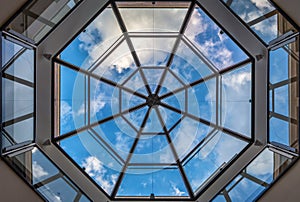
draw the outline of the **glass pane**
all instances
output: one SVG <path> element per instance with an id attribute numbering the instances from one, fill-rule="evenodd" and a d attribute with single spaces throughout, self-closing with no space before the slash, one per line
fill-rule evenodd
<path id="1" fill-rule="evenodd" d="M 91 123 L 94 123 L 103 120 L 103 119 L 119 113 L 119 89 L 100 81 L 93 78 L 91 78 L 90 81 L 90 99 L 89 97 L 90 113 Z"/>
<path id="2" fill-rule="evenodd" d="M 269 58 L 270 62 L 269 73 L 269 90 L 270 94 L 269 99 L 270 100 L 269 113 L 270 120 L 269 121 L 269 133 L 270 141 L 274 141 L 294 148 L 298 149 L 298 128 L 299 124 L 298 117 L 298 93 L 299 89 L 298 85 L 299 59 L 299 37 L 295 37 L 292 42 L 270 52 L 270 56 Z"/>
<path id="3" fill-rule="evenodd" d="M 21 121 L 16 121 L 10 125 L 8 125 L 8 124 L 4 126 L 4 130 L 6 131 L 9 136 L 9 137 L 13 144 L 21 143 L 29 140 L 33 140 L 34 134 L 34 118 L 27 118 Z"/>
<path id="4" fill-rule="evenodd" d="M 144 38 L 140 38 L 142 37 L 136 38 L 132 37 L 131 39 L 136 52 L 141 64 L 141 66 L 166 66 L 168 60 L 174 46 L 176 38 L 160 38 L 156 37 L 150 38 L 151 37 Z"/>
<path id="5" fill-rule="evenodd" d="M 216 91 L 217 87 L 216 78 L 212 78 L 192 87 L 191 86 L 188 90 L 188 111 L 189 113 L 195 115 L 193 116 L 199 117 L 213 123 L 217 122 L 216 121 L 216 100 L 217 96 Z"/>
<path id="6" fill-rule="evenodd" d="M 134 169 L 130 169 L 126 175 L 125 173 L 124 179 L 120 186 L 119 192 L 118 192 L 117 196 L 146 196 L 150 197 L 150 194 L 154 194 L 154 196 L 188 196 L 186 189 L 178 169 L 170 169 L 166 168 L 166 169 L 157 170 L 153 169 L 145 170 Z"/>
<path id="7" fill-rule="evenodd" d="M 165 134 L 161 134 L 159 135 L 142 135 L 138 142 L 131 160 L 130 163 L 133 164 L 151 164 L 153 165 L 148 165 L 149 168 L 154 167 L 154 164 L 171 164 L 176 162 Z"/>
<path id="8" fill-rule="evenodd" d="M 77 195 L 82 195 L 83 193 L 67 178 L 60 171 L 38 148 L 34 148 L 21 154 L 11 155 L 5 157 L 14 169 L 30 184 L 45 198 L 50 201 L 74 201 Z M 89 201 L 85 195 L 83 195 L 86 199 L 86 201 Z"/>
<path id="9" fill-rule="evenodd" d="M 18 35 L 23 35 L 29 39 L 31 39 L 35 43 L 39 42 L 44 36 L 58 24 L 58 22 L 62 20 L 76 4 L 77 4 L 81 1 L 68 0 L 64 0 L 54 1 L 46 0 L 48 1 L 34 1 L 24 8 L 24 10 L 16 16 L 13 20 L 6 28 L 9 32 Z"/>
<path id="10" fill-rule="evenodd" d="M 117 22 L 114 14 L 111 8 L 108 7 L 87 26 L 84 30 L 61 52 L 59 56 L 61 59 L 84 69 L 87 69 L 94 65 L 101 59 L 103 55 L 110 47 L 114 47 L 113 43 L 114 44 L 121 35 L 122 33 Z M 76 52 L 76 56 L 74 56 L 74 52 Z"/>
<path id="11" fill-rule="evenodd" d="M 289 157 L 282 155 L 286 152 L 277 153 L 271 150 L 271 148 L 266 148 L 234 179 L 221 192 L 228 193 L 228 199 L 231 201 L 254 201 L 262 192 L 268 188 L 273 181 L 281 175 L 296 157 L 289 156 Z M 212 201 L 217 201 L 218 197 Z"/>
<path id="12" fill-rule="evenodd" d="M 186 155 L 192 155 L 190 154 L 189 154 L 198 144 L 206 138 L 211 135 L 211 129 L 210 127 L 192 119 L 186 117 L 181 120 L 180 124 L 175 127 L 170 133 L 171 138 L 174 145 L 177 153 L 180 160 L 185 160 L 189 157 Z"/>
<path id="13" fill-rule="evenodd" d="M 115 118 L 114 120 L 106 122 L 98 126 L 93 128 L 97 135 L 101 137 L 116 153 L 122 157 L 124 161 L 126 160 L 133 143 L 135 138 L 137 134 L 122 118 Z"/>
<path id="14" fill-rule="evenodd" d="M 164 69 L 144 69 L 142 70 L 146 78 L 147 82 L 147 83 L 150 87 L 152 93 L 154 94 L 159 84 L 161 78 L 164 71 Z"/>
<path id="15" fill-rule="evenodd" d="M 184 166 L 185 171 L 188 179 L 191 183 L 192 188 L 196 193 L 207 183 L 215 176 L 219 173 L 220 169 L 225 167 L 228 162 L 244 149 L 247 143 L 233 137 L 224 133 L 217 132 L 201 145 L 191 157 Z M 195 173 L 199 173 L 196 176 Z"/>
<path id="16" fill-rule="evenodd" d="M 183 80 L 186 84 L 190 84 L 191 83 L 207 76 L 211 74 L 212 72 L 212 68 L 214 67 L 210 67 L 209 64 L 204 62 L 205 58 L 198 57 L 202 55 L 197 55 L 194 51 L 183 42 L 181 41 L 178 48 L 170 67 L 171 70 Z"/>
<path id="17" fill-rule="evenodd" d="M 142 78 L 142 77 L 139 70 L 135 72 L 126 79 L 125 78 L 124 83 L 121 83 L 126 87 L 131 89 L 135 92 L 139 92 L 140 93 L 148 96 L 148 93 L 145 87 L 146 84 Z"/>
<path id="18" fill-rule="evenodd" d="M 276 9 L 268 0 L 253 1 L 251 0 L 233 0 L 229 6 L 232 10 L 234 12 L 267 44 L 274 39 L 290 31 L 295 32 L 296 30 Z"/>
<path id="19" fill-rule="evenodd" d="M 189 3 L 183 2 L 165 2 L 167 3 L 159 2 L 155 2 L 153 5 L 152 2 L 144 2 L 140 3 L 136 2 L 118 2 L 117 4 L 126 27 L 129 32 L 179 32 L 181 26 L 188 9 Z M 136 23 L 138 19 L 138 23 Z"/>
<path id="20" fill-rule="evenodd" d="M 109 56 L 105 57 L 103 61 L 95 63 L 91 68 L 92 73 L 100 76 L 110 80 L 114 82 L 118 82 L 123 81 L 128 78 L 128 77 L 136 68 L 131 52 L 126 42 L 122 42 Z"/>
<path id="21" fill-rule="evenodd" d="M 83 74 L 66 67 L 60 65 L 60 133 L 61 135 L 81 127 L 87 123 L 88 114 L 87 113 L 88 109 L 87 96 L 88 80 L 87 76 Z"/>
<path id="22" fill-rule="evenodd" d="M 193 12 L 185 33 L 185 34 L 190 41 L 196 45 L 196 46 L 201 52 L 213 65 L 219 69 L 223 69 L 237 63 L 243 61 L 248 58 L 248 57 L 221 29 L 218 25 L 211 20 L 205 12 L 201 10 L 199 6 L 196 6 Z"/>
<path id="23" fill-rule="evenodd" d="M 104 190 L 110 194 L 116 182 L 116 180 L 122 168 L 120 160 L 115 155 L 112 150 L 106 147 L 103 141 L 98 138 L 94 133 L 90 131 L 86 131 L 81 133 L 60 141 L 60 145 L 64 150 L 77 164 L 79 166 Z M 76 148 L 76 151 L 73 149 Z"/>
<path id="24" fill-rule="evenodd" d="M 178 89 L 183 87 L 183 82 L 178 76 L 178 75 L 173 72 L 171 71 L 173 70 L 168 69 L 168 72 L 167 72 L 162 84 L 162 87 L 159 94 L 162 95 L 167 94 L 165 93 L 173 92 Z"/>
<path id="25" fill-rule="evenodd" d="M 4 134 L 3 139 L 4 139 L 2 147 L 16 144 L 30 140 L 32 141 L 34 138 L 34 85 L 35 66 L 34 59 L 35 54 L 33 50 L 22 47 L 12 42 L 4 36 L 2 39 L 2 65 L 1 69 L 2 73 L 2 121 L 2 126 Z"/>
<path id="26" fill-rule="evenodd" d="M 221 80 L 222 85 L 221 106 L 221 124 L 225 127 L 244 135 L 250 137 L 251 135 L 251 87 L 252 83 L 251 78 L 251 63 L 241 68 L 234 70 L 222 75 Z"/>
<path id="27" fill-rule="evenodd" d="M 2 108 L 2 118 L 4 122 L 12 120 L 26 115 L 31 114 L 34 112 L 34 90 L 33 88 L 18 82 L 14 80 L 7 79 L 3 78 L 5 79 L 2 79 L 2 103 L 3 101 Z"/>

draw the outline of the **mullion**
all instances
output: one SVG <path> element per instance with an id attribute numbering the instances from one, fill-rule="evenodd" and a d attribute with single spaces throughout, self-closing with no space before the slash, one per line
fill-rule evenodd
<path id="1" fill-rule="evenodd" d="M 131 148 L 128 156 L 122 169 L 114 187 L 112 191 L 111 196 L 112 198 L 116 198 L 115 197 L 120 187 L 122 181 L 124 177 L 124 175 L 128 167 L 130 161 L 137 145 L 140 138 L 142 132 L 145 126 L 151 111 L 151 108 L 149 107 L 146 113 L 140 128 L 139 129 L 138 133 Z"/>
<path id="2" fill-rule="evenodd" d="M 147 91 L 149 95 L 152 94 L 151 89 L 141 68 L 141 64 L 138 57 L 133 45 L 133 44 L 128 34 L 128 32 L 125 24 L 120 13 L 115 1 L 111 1 L 111 6 L 116 17 L 119 25 L 124 36 L 130 51 L 135 63 L 139 70 L 143 81 Z"/>
<path id="3" fill-rule="evenodd" d="M 162 126 L 166 136 L 168 142 L 172 152 L 177 165 L 186 188 L 190 197 L 190 198 L 194 198 L 194 193 L 186 175 L 182 165 L 179 158 L 178 154 L 170 136 L 170 135 L 165 125 L 164 121 L 160 112 L 158 108 L 156 106 L 155 108 L 156 112 L 161 125 Z"/>
<path id="4" fill-rule="evenodd" d="M 97 80 L 102 81 L 102 82 L 112 86 L 115 87 L 121 88 L 121 89 L 139 97 L 145 99 L 148 97 L 138 92 L 131 90 L 131 89 L 117 83 L 100 76 L 92 73 L 86 70 L 80 68 L 67 62 L 62 60 L 58 58 L 54 58 L 55 62 L 59 64 L 67 67 L 73 70 L 87 75 Z"/>
<path id="5" fill-rule="evenodd" d="M 233 131 L 227 128 L 219 126 L 214 123 L 208 121 L 199 117 L 197 117 L 193 115 L 178 109 L 171 106 L 162 102 L 161 101 L 160 105 L 175 112 L 179 114 L 181 114 L 197 121 L 206 124 L 208 126 L 213 127 L 219 130 L 221 130 L 226 133 L 241 140 L 248 142 L 249 142 L 252 140 L 248 137 Z"/>
<path id="6" fill-rule="evenodd" d="M 163 83 L 165 79 L 168 69 L 169 69 L 172 62 L 176 54 L 174 53 L 176 53 L 183 35 L 186 29 L 191 16 L 193 12 L 195 6 L 195 2 L 193 1 L 190 6 L 184 19 L 178 35 L 176 38 L 176 40 L 174 46 L 167 62 L 166 67 L 159 81 L 157 88 L 155 92 L 155 95 L 158 95 L 161 89 Z"/>
<path id="7" fill-rule="evenodd" d="M 89 129 L 96 126 L 114 119 L 122 116 L 123 115 L 139 109 L 144 107 L 147 106 L 147 103 L 144 103 L 139 105 L 123 111 L 121 113 L 115 114 L 113 115 L 98 121 L 92 123 L 92 124 L 85 126 L 82 127 L 69 132 L 61 135 L 57 137 L 55 137 L 55 141 L 60 141 L 64 139 L 72 136 L 79 133 Z"/>

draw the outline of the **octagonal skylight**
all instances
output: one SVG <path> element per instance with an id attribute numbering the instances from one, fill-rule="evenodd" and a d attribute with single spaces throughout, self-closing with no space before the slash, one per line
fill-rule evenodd
<path id="1" fill-rule="evenodd" d="M 56 127 L 55 141 L 78 166 L 111 198 L 134 197 L 154 198 L 167 197 L 193 198 L 231 162 L 242 152 L 251 141 L 252 60 L 201 8 L 198 4 L 187 2 L 125 2 L 109 2 L 105 9 L 88 24 L 55 58 L 55 78 L 58 85 L 59 108 L 57 110 L 59 121 Z"/>

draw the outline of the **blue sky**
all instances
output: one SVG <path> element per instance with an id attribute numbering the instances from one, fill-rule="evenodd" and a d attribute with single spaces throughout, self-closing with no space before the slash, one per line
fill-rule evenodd
<path id="1" fill-rule="evenodd" d="M 181 41 L 171 66 L 163 83 L 161 95 L 185 86 L 189 91 L 182 90 L 175 94 L 162 100 L 169 105 L 205 119 L 216 123 L 216 78 L 190 88 L 189 84 L 211 74 L 221 68 L 245 60 L 246 56 L 225 34 L 219 35 L 220 30 L 200 9 L 196 7 L 186 34 L 188 39 L 197 44 L 192 52 L 185 42 Z M 62 141 L 60 145 L 79 165 L 85 167 L 87 173 L 107 192 L 111 193 L 122 165 L 126 158 L 148 107 L 143 108 L 124 115 L 127 120 L 132 123 L 132 127 L 128 125 L 122 117 L 104 123 L 88 131 Z M 103 48 L 120 34 L 118 29 L 110 36 L 106 36 L 107 30 L 101 28 L 117 26 L 114 21 L 110 20 L 102 23 L 95 21 L 63 51 L 61 58 L 85 69 L 91 69 L 93 73 L 123 84 L 127 87 L 148 96 L 140 71 L 135 71 L 136 67 L 125 42 L 121 43 L 109 57 L 101 57 Z M 244 148 L 247 144 L 219 131 L 210 138 L 204 138 L 213 129 L 192 119 L 185 117 L 182 122 L 169 134 L 181 160 L 196 145 L 205 139 L 203 147 L 195 152 L 192 159 L 183 166 L 194 191 L 214 172 L 225 162 L 227 162 Z M 128 169 L 122 182 L 117 195 L 135 195 L 148 196 L 154 191 L 156 195 L 187 196 L 187 192 L 178 169 L 162 170 Z M 69 106 L 67 116 L 61 115 L 61 124 L 72 125 L 73 120 L 72 130 L 84 126 L 83 117 L 88 113 L 84 109 L 82 114 L 78 113 L 80 106 L 88 106 L 83 96 L 87 90 L 83 86 L 85 76 L 74 73 L 70 74 L 62 69 L 61 102 Z M 175 163 L 176 161 L 164 134 L 155 136 L 143 135 L 138 144 L 130 163 Z M 118 89 L 92 79 L 91 86 L 91 122 L 93 122 L 118 113 L 118 100 L 120 93 Z M 143 40 L 133 38 L 133 44 L 143 66 L 161 66 L 165 64 L 174 45 L 175 39 L 158 38 L 154 41 L 150 38 Z M 250 79 L 251 71 L 248 69 L 230 73 L 224 79 L 223 89 L 229 91 L 235 91 L 227 94 L 239 95 L 242 102 L 249 102 L 250 96 Z M 155 109 L 152 109 L 142 133 L 152 133 L 164 132 Z M 153 94 L 164 70 L 164 69 L 142 69 Z M 183 116 L 160 106 L 159 110 L 168 130 Z M 123 110 L 144 102 L 143 99 L 121 90 Z M 118 158 L 100 141 L 94 131 L 103 139 L 119 154 Z M 132 18 L 140 13 L 121 10 L 121 14 L 127 19 Z M 111 17 L 112 13 L 108 10 L 97 18 L 99 21 Z M 166 8 L 166 12 L 157 12 L 158 19 L 171 14 Z M 200 22 L 205 29 L 198 31 L 193 22 Z M 163 175 L 166 181 L 159 190 L 156 184 L 161 181 Z M 142 29 L 131 22 L 129 30 Z M 164 25 L 165 21 L 159 21 L 156 31 L 162 31 L 158 28 Z M 250 118 L 245 115 L 246 127 L 250 126 Z M 200 59 L 195 52 L 199 48 L 203 53 Z M 235 150 L 227 149 L 226 145 L 236 145 Z M 246 95 L 242 92 L 243 85 L 248 86 Z M 193 176 L 195 171 L 203 170 L 197 177 Z M 231 110 L 227 110 L 228 116 L 235 117 Z M 212 56 L 212 51 L 216 52 L 221 49 L 219 55 Z M 211 61 L 210 66 L 202 60 Z M 179 9 L 178 13 L 182 16 L 183 10 Z M 229 107 L 233 104 L 228 102 L 225 107 Z M 168 29 L 173 30 L 178 23 Z M 76 61 L 72 59 L 76 51 Z M 240 89 L 233 86 L 241 85 Z M 230 83 L 231 79 L 237 83 Z M 132 74 L 129 80 L 125 79 Z M 63 126 L 62 131 L 68 128 Z M 243 129 L 237 131 L 244 133 Z M 231 124 L 236 120 L 230 120 Z M 76 145 L 76 151 L 72 148 Z M 137 189 L 140 185 L 143 189 Z M 184 93 L 188 95 L 187 100 Z M 246 107 L 250 110 L 250 105 Z M 148 20 L 151 25 L 151 19 Z M 247 97 L 246 101 L 243 97 Z"/>
<path id="2" fill-rule="evenodd" d="M 225 33 L 221 34 L 221 29 L 196 6 L 183 39 L 180 43 L 171 66 L 168 70 L 159 95 L 162 96 L 169 92 L 185 87 L 189 90 L 183 90 L 162 100 L 166 104 L 216 124 L 216 77 L 192 87 L 189 84 L 211 74 L 215 71 L 244 60 L 247 56 L 230 39 Z M 107 193 L 111 193 L 148 108 L 145 107 L 109 121 L 61 141 L 60 145 L 88 175 L 96 181 Z M 113 45 L 114 52 L 108 56 L 106 51 L 122 34 L 111 9 L 107 9 L 95 19 L 60 55 L 62 59 L 97 75 L 123 85 L 148 97 L 140 71 L 138 71 L 126 42 Z M 194 192 L 220 167 L 243 149 L 247 143 L 212 128 L 161 106 L 157 108 L 168 130 L 181 118 L 182 122 L 169 133 L 181 161 L 199 142 L 204 141 L 202 145 L 182 164 Z M 86 125 L 89 117 L 92 123 L 119 113 L 119 98 L 122 97 L 121 111 L 145 103 L 144 99 L 92 78 L 90 84 L 90 112 L 87 107 L 87 76 L 65 67 L 61 66 L 60 108 L 61 107 L 60 127 L 62 135 Z M 251 64 L 222 75 L 222 86 L 218 89 L 224 96 L 219 110 L 223 113 L 218 124 L 250 137 L 251 95 Z M 135 169 L 130 165 L 116 195 L 121 196 L 149 196 L 151 192 L 158 196 L 187 196 L 188 194 L 178 169 L 164 167 L 147 169 Z M 175 163 L 176 161 L 158 118 L 156 111 L 152 109 L 130 163 Z M 136 38 L 132 41 L 142 65 L 142 70 L 153 94 L 164 68 L 159 68 L 165 65 L 175 42 L 175 38 Z M 170 10 L 166 9 L 156 10 L 152 19 L 153 10 L 121 9 L 121 14 L 129 31 L 170 31 L 177 32 L 186 13 L 185 9 Z M 33 89 L 4 78 L 4 121 L 33 112 Z M 248 22 L 274 9 L 266 1 L 248 0 L 241 5 L 237 0 L 232 4 L 232 8 L 244 21 Z M 275 83 L 288 79 L 288 53 L 283 49 L 278 49 L 270 53 L 270 82 Z M 247 171 L 252 175 L 269 182 L 273 180 L 273 154 L 267 149 L 247 167 Z M 33 82 L 33 51 L 27 50 L 23 54 L 5 73 Z M 34 183 L 50 177 L 59 171 L 34 149 L 32 165 Z M 22 122 L 14 124 L 5 128 L 17 142 L 32 139 L 33 129 L 33 119 L 28 119 Z M 289 124 L 273 117 L 270 121 L 270 140 L 289 145 Z M 243 180 L 230 194 L 233 200 L 239 201 L 247 196 L 250 201 L 262 188 L 248 180 Z M 275 17 L 251 27 L 265 42 L 278 36 Z M 275 90 L 275 112 L 285 116 L 290 116 L 288 102 L 289 88 L 285 86 Z M 60 196 L 50 191 L 67 185 L 64 180 L 58 180 L 39 189 L 52 200 L 64 200 L 65 195 Z M 4 40 L 3 63 L 7 62 L 21 47 Z M 74 191 L 65 187 L 66 195 L 72 195 Z M 194 52 L 189 48 L 187 41 L 192 41 Z M 22 134 L 25 129 L 29 132 L 27 137 Z M 147 133 L 163 133 L 159 135 L 145 135 Z M 148 66 L 160 66 L 151 69 Z M 197 56 L 195 51 L 202 53 Z M 248 193 L 249 188 L 254 192 Z M 133 19 L 139 19 L 139 23 Z M 128 81 L 128 76 L 132 76 Z"/>
<path id="3" fill-rule="evenodd" d="M 232 65 L 247 59 L 246 55 L 225 33 L 221 34 L 221 30 L 200 8 L 196 7 L 191 18 L 185 34 L 185 40 L 181 41 L 171 66 L 164 81 L 160 96 L 185 86 L 188 90 L 181 90 L 177 93 L 162 100 L 164 103 L 200 118 L 216 123 L 216 110 L 222 111 L 222 117 L 218 117 L 220 126 L 229 128 L 251 138 L 251 65 L 246 65 L 241 68 L 227 73 L 221 76 L 222 84 L 218 93 L 222 91 L 223 97 L 221 104 L 217 109 L 216 102 L 217 84 L 216 77 L 190 88 L 189 84 L 228 66 Z M 104 53 L 106 48 L 111 46 L 121 33 L 111 10 L 107 9 L 61 53 L 61 59 L 68 61 L 95 74 L 123 85 L 132 90 L 148 96 L 141 74 L 143 72 L 153 93 L 164 69 L 156 68 L 149 69 L 150 66 L 163 66 L 166 62 L 174 44 L 174 39 L 150 38 L 143 40 L 139 38 L 132 38 L 133 44 L 144 68 L 138 71 L 125 40 L 115 47 L 115 51 L 107 57 Z M 149 106 L 145 107 L 104 123 L 92 129 L 61 141 L 60 145 L 107 193 L 111 193 L 147 110 Z M 83 98 L 87 95 L 86 79 L 84 75 L 61 68 L 61 134 L 79 128 L 86 124 L 84 120 L 89 115 L 92 123 L 113 115 L 119 113 L 118 101 L 121 94 L 122 104 L 121 111 L 129 108 L 145 102 L 144 99 L 91 78 L 91 111 L 87 113 L 87 101 Z M 213 129 L 188 117 L 184 117 L 179 125 L 169 133 L 181 160 L 199 141 L 205 141 L 200 148 L 194 152 L 191 159 L 184 163 L 184 169 L 194 192 L 221 166 L 242 150 L 248 144 L 227 134 L 217 131 L 206 137 Z M 149 196 L 153 191 L 156 195 L 187 196 L 187 191 L 177 169 L 164 170 L 133 169 L 129 166 L 117 195 L 122 195 Z M 142 134 L 142 138 L 138 143 L 130 163 L 172 163 L 176 161 L 164 134 L 152 136 Z M 152 9 L 149 15 L 147 8 L 142 12 L 132 9 L 121 9 L 121 14 L 129 31 L 153 31 Z M 174 13 L 181 19 L 186 11 L 180 9 L 170 12 L 167 8 L 155 13 L 154 31 L 179 31 L 178 20 L 171 17 Z M 160 105 L 158 109 L 168 130 L 183 116 Z M 158 120 L 156 112 L 153 108 L 142 132 L 155 133 L 164 132 L 161 124 Z M 117 155 L 104 144 L 100 138 L 104 140 L 116 151 Z M 190 41 L 194 44 L 193 51 L 188 47 L 186 41 Z M 139 15 L 141 23 L 134 21 Z M 165 183 L 160 183 L 163 175 Z M 197 56 L 195 51 L 202 53 Z M 127 120 L 133 125 L 128 125 Z M 279 111 L 283 108 L 279 106 Z"/>

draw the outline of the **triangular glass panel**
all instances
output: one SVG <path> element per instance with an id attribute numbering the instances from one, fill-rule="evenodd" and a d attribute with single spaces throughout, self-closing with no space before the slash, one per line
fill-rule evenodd
<path id="1" fill-rule="evenodd" d="M 111 7 L 109 6 L 103 10 L 100 15 L 95 18 L 66 48 L 59 54 L 59 58 L 83 69 L 88 69 L 95 65 L 109 48 L 113 48 L 113 45 L 122 34 L 118 23 Z M 76 57 L 74 57 L 74 52 L 76 52 Z"/>
<path id="2" fill-rule="evenodd" d="M 186 108 L 186 90 L 182 90 L 175 94 L 169 96 L 163 99 L 162 98 L 162 102 L 174 108 L 183 112 L 185 112 Z"/>
<path id="3" fill-rule="evenodd" d="M 144 82 L 142 77 L 139 71 L 136 71 L 134 74 L 129 77 L 127 78 L 129 79 L 124 80 L 124 83 L 122 83 L 125 87 L 129 88 L 135 92 L 138 92 L 144 95 L 148 96 L 148 93 L 145 86 L 145 82 Z"/>
<path id="4" fill-rule="evenodd" d="M 121 158 L 125 161 L 128 155 L 133 143 L 135 138 L 136 138 L 137 132 L 120 117 L 107 122 L 101 124 L 93 128 L 94 131 L 97 136 L 104 141 L 114 150 L 115 154 L 121 156 Z"/>
<path id="5" fill-rule="evenodd" d="M 167 129 L 168 130 L 172 128 L 182 117 L 182 115 L 167 108 L 159 106 L 158 109 L 164 121 L 165 125 Z"/>
<path id="6" fill-rule="evenodd" d="M 215 123 L 217 114 L 216 113 L 216 101 L 217 97 L 216 90 L 217 86 L 216 78 L 213 78 L 200 83 L 199 84 L 189 88 L 188 91 L 188 113 L 206 120 L 207 121 Z"/>
<path id="7" fill-rule="evenodd" d="M 183 87 L 184 83 L 175 73 L 171 70 L 168 70 L 165 76 L 164 80 L 162 84 L 162 87 L 159 94 L 162 95 L 170 92 L 174 92 L 174 91 Z M 173 75 L 175 74 L 175 76 Z"/>
<path id="8" fill-rule="evenodd" d="M 186 84 L 188 84 L 201 79 L 213 73 L 212 69 L 214 68 L 212 67 L 211 67 L 209 63 L 206 63 L 204 58 L 199 58 L 200 54 L 196 54 L 196 51 L 191 49 L 192 48 L 188 46 L 184 43 L 186 42 L 181 41 L 175 54 L 174 58 L 170 67 L 172 71 L 178 75 Z"/>
<path id="9" fill-rule="evenodd" d="M 156 90 L 161 78 L 164 71 L 164 69 L 145 69 L 141 70 L 143 71 L 147 80 L 147 82 L 151 89 L 152 93 L 156 92 L 154 91 Z"/>
<path id="10" fill-rule="evenodd" d="M 91 68 L 92 73 L 100 76 L 117 83 L 127 78 L 136 68 L 136 66 L 132 57 L 131 52 L 125 40 L 120 45 L 114 48 L 113 52 L 109 52 L 104 58 L 99 60 L 99 62 L 95 63 Z"/>
<path id="11" fill-rule="evenodd" d="M 120 11 L 121 15 L 123 19 L 128 32 L 179 32 L 181 26 L 186 15 L 190 2 L 172 2 L 172 7 L 166 7 L 167 4 L 158 1 L 153 4 L 150 2 L 117 2 L 117 5 Z"/>
<path id="12" fill-rule="evenodd" d="M 153 67 L 154 66 L 166 66 L 168 60 L 174 46 L 176 38 L 157 38 L 151 37 L 153 38 L 147 37 L 132 37 L 132 42 L 142 67 L 149 66 Z"/>
<path id="13" fill-rule="evenodd" d="M 174 156 L 172 152 L 169 144 L 165 135 L 166 134 L 152 135 L 143 135 L 143 133 L 139 139 L 134 152 L 131 159 L 129 166 L 137 166 L 146 167 L 150 165 L 151 164 L 173 164 L 176 162 Z"/>
<path id="14" fill-rule="evenodd" d="M 154 133 L 158 133 L 163 132 L 163 127 L 161 123 L 160 122 L 159 118 L 155 109 L 153 107 L 150 111 L 150 113 L 146 122 L 145 127 L 144 127 L 142 132 L 147 133 L 147 132 Z"/>
<path id="15" fill-rule="evenodd" d="M 146 107 L 143 107 L 139 109 L 132 111 L 123 115 L 137 130 L 140 130 L 143 120 L 144 121 L 146 113 L 147 113 L 148 107 L 149 106 L 144 106 Z"/>
<path id="16" fill-rule="evenodd" d="M 142 104 L 146 102 L 146 100 L 135 95 L 124 90 L 121 90 L 121 94 L 119 102 L 121 103 L 118 103 L 122 105 L 121 110 L 122 111 L 135 107 Z"/>

